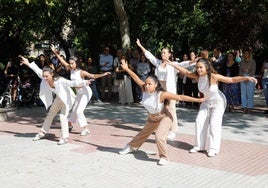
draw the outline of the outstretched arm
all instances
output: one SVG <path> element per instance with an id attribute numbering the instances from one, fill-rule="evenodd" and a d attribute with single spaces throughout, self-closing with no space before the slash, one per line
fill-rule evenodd
<path id="1" fill-rule="evenodd" d="M 52 51 L 57 58 L 65 68 L 67 70 L 69 70 L 70 67 L 68 66 L 70 66 L 69 63 L 66 62 L 63 57 L 62 57 L 58 54 L 57 50 L 53 44 L 52 43 L 50 47 Z"/>
<path id="2" fill-rule="evenodd" d="M 256 78 L 248 76 L 243 76 L 229 77 L 223 76 L 219 74 L 212 74 L 213 77 L 217 79 L 216 80 L 221 82 L 228 83 L 234 83 L 246 81 L 255 82 L 255 84 L 258 82 Z"/>
<path id="3" fill-rule="evenodd" d="M 126 71 L 132 78 L 137 84 L 138 85 L 142 88 L 143 87 L 145 83 L 129 68 L 127 64 L 125 59 L 121 59 L 121 65 L 122 69 Z"/>
<path id="4" fill-rule="evenodd" d="M 160 99 L 161 101 L 168 100 L 184 101 L 191 102 L 196 102 L 200 103 L 204 101 L 206 99 L 202 98 L 196 98 L 184 95 L 179 95 L 168 92 L 162 92 Z"/>
<path id="5" fill-rule="evenodd" d="M 81 71 L 81 77 L 84 77 L 82 78 L 86 77 L 95 79 L 109 75 L 111 75 L 111 72 L 105 72 L 101 74 L 93 74 L 89 73 L 86 71 Z"/>
<path id="6" fill-rule="evenodd" d="M 176 63 L 169 60 L 168 59 L 167 64 L 168 64 L 172 66 L 179 72 L 183 74 L 188 77 L 193 78 L 197 80 L 198 80 L 198 77 L 200 77 L 196 74 L 188 70 L 181 66 L 180 66 Z"/>

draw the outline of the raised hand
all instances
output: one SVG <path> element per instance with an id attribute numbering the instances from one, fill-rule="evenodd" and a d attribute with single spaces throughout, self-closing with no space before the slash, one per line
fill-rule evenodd
<path id="1" fill-rule="evenodd" d="M 122 69 L 126 70 L 127 68 L 128 70 L 128 66 L 127 63 L 125 59 L 121 59 L 121 61 L 120 61 Z"/>
<path id="2" fill-rule="evenodd" d="M 28 64 L 30 64 L 28 59 L 21 55 L 18 56 L 20 60 L 20 65 L 24 64 L 28 66 L 30 65 Z"/>
<path id="3" fill-rule="evenodd" d="M 141 46 L 140 40 L 137 38 L 136 43 L 138 46 Z"/>

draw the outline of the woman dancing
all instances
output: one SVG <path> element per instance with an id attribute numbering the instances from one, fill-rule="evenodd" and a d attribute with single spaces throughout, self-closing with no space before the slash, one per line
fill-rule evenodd
<path id="1" fill-rule="evenodd" d="M 86 107 L 92 96 L 92 91 L 90 87 L 88 86 L 84 86 L 82 87 L 76 87 L 76 96 L 74 104 L 69 119 L 69 129 L 71 132 L 72 126 L 72 124 L 76 122 L 77 119 L 77 121 L 79 126 L 84 128 L 83 129 L 80 135 L 83 136 L 88 135 L 90 132 L 88 128 L 88 124 L 86 118 L 84 114 L 84 111 Z M 77 58 L 73 57 L 70 58 L 69 63 L 66 62 L 64 58 L 60 56 L 57 52 L 57 50 L 54 45 L 51 45 L 51 49 L 57 58 L 65 68 L 68 71 L 70 71 L 70 77 L 72 81 L 81 81 L 85 79 L 86 77 L 88 78 L 95 79 L 112 74 L 110 72 L 106 72 L 101 74 L 92 74 L 80 69 L 78 66 L 78 62 Z"/>
<path id="2" fill-rule="evenodd" d="M 202 102 L 204 99 L 199 99 L 183 95 L 178 95 L 174 94 L 164 91 L 158 79 L 155 75 L 150 75 L 143 81 L 131 70 L 129 69 L 125 59 L 121 59 L 121 63 L 122 68 L 128 73 L 142 90 L 142 97 L 141 104 L 145 107 L 148 112 L 148 118 L 146 123 L 144 127 L 123 149 L 118 152 L 123 155 L 139 149 L 149 136 L 155 131 L 156 144 L 157 146 L 160 159 L 158 165 L 164 165 L 168 163 L 167 144 L 166 142 L 168 133 L 172 125 L 173 117 L 170 112 L 168 105 L 168 100 L 180 100 L 192 102 Z"/>
<path id="3" fill-rule="evenodd" d="M 226 77 L 216 73 L 210 64 L 209 60 L 201 58 L 197 61 L 196 68 L 196 72 L 191 72 L 184 68 L 170 61 L 167 63 L 174 67 L 183 74 L 198 81 L 198 90 L 204 94 L 205 101 L 201 104 L 200 109 L 196 118 L 195 129 L 195 144 L 193 148 L 188 152 L 193 153 L 206 150 L 206 145 L 207 137 L 209 137 L 209 141 L 207 149 L 207 154 L 210 158 L 218 154 L 220 150 L 222 120 L 223 116 L 226 106 L 226 99 L 224 95 L 218 88 L 218 82 L 231 83 L 235 83 L 244 81 L 248 81 L 257 83 L 257 80 L 253 77 L 246 76 Z"/>
<path id="4" fill-rule="evenodd" d="M 20 55 L 21 63 L 26 65 L 32 69 L 42 80 L 40 84 L 40 98 L 45 105 L 46 109 L 51 106 L 43 124 L 40 132 L 36 134 L 36 135 L 33 139 L 33 141 L 41 140 L 40 139 L 45 137 L 49 130 L 51 126 L 52 121 L 60 110 L 61 135 L 62 135 L 57 145 L 67 144 L 69 136 L 68 126 L 68 122 L 67 117 L 75 99 L 75 95 L 70 87 L 80 87 L 85 86 L 90 84 L 90 80 L 81 80 L 71 81 L 66 79 L 62 77 L 58 77 L 52 68 L 47 66 L 43 68 L 43 70 L 38 67 L 34 62 L 30 63 L 28 59 Z M 57 95 L 53 102 L 53 93 Z"/>

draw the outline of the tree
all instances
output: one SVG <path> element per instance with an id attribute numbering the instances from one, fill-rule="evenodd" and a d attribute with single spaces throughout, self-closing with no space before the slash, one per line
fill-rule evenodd
<path id="1" fill-rule="evenodd" d="M 122 0 L 114 0 L 114 4 L 116 13 L 118 17 L 120 28 L 121 39 L 122 43 L 122 47 L 123 51 L 126 51 L 130 46 L 130 35 L 129 26 L 128 17 L 126 12 L 124 8 L 124 5 Z"/>

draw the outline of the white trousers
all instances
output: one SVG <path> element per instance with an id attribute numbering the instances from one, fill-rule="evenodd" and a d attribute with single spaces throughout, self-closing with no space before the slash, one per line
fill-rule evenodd
<path id="1" fill-rule="evenodd" d="M 195 126 L 195 145 L 194 147 L 198 150 L 213 150 L 217 153 L 219 153 L 221 141 L 221 131 L 223 115 L 226 107 L 226 101 L 225 97 L 222 93 L 221 96 L 222 100 L 218 100 L 213 102 L 205 102 L 201 104 L 200 109 L 197 116 Z M 207 143 L 207 138 L 209 141 L 208 146 L 206 145 Z"/>
<path id="2" fill-rule="evenodd" d="M 50 108 L 48 113 L 43 124 L 42 129 L 43 132 L 48 133 L 49 130 L 51 126 L 52 122 L 54 118 L 60 110 L 60 115 L 59 113 L 60 118 L 61 130 L 62 134 L 62 138 L 67 138 L 69 137 L 68 124 L 68 120 L 67 118 L 69 113 L 69 109 L 68 108 L 61 99 L 57 96 L 56 97 L 53 102 L 53 103 Z"/>
<path id="3" fill-rule="evenodd" d="M 92 90 L 89 88 L 91 87 L 84 87 L 77 90 L 77 94 L 75 100 L 72 110 L 71 114 L 70 115 L 69 120 L 71 123 L 75 123 L 77 120 L 77 122 L 80 127 L 84 127 L 88 124 L 87 121 L 87 120 L 84 114 L 84 111 L 86 107 L 92 96 Z"/>

